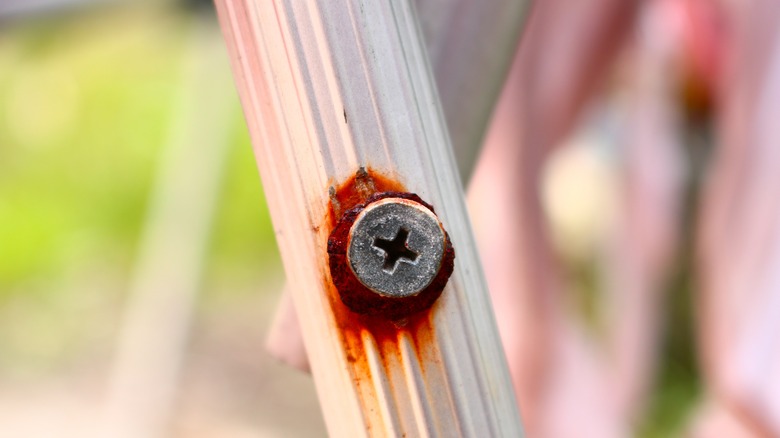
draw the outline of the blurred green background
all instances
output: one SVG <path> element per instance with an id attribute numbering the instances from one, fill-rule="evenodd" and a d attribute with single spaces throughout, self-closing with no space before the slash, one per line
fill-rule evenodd
<path id="1" fill-rule="evenodd" d="M 27 325 L 39 318 L 40 346 L 35 339 L 3 339 L 14 351 L 1 359 L 6 362 L 17 355 L 47 361 L 58 354 L 52 348 L 63 346 L 62 339 L 44 341 L 45 336 L 82 338 L 87 321 L 77 320 L 53 333 L 45 315 L 49 306 L 66 306 L 74 302 L 118 301 L 130 275 L 160 152 L 168 137 L 183 71 L 182 58 L 189 23 L 185 17 L 165 11 L 132 10 L 119 14 L 91 14 L 77 19 L 34 23 L 5 31 L 0 48 L 0 146 L 0 242 L 0 295 L 4 310 L 20 299 L 39 299 L 42 306 L 19 321 Z M 230 143 L 229 172 L 220 196 L 220 206 L 206 275 L 207 283 L 229 281 L 248 284 L 260 266 L 273 276 L 279 267 L 274 238 L 243 120 L 235 98 L 235 116 L 225 140 Z M 236 287 L 209 288 L 205 296 L 240 293 Z M 233 94 L 224 84 L 214 84 Z"/>
<path id="2" fill-rule="evenodd" d="M 187 57 L 205 34 L 222 44 L 214 15 L 168 4 L 104 5 L 6 18 L 0 26 L 0 432 L 0 436 L 82 436 L 88 425 L 73 423 L 72 413 L 86 421 L 99 415 L 127 296 L 140 250 L 139 245 L 163 150 L 171 139 L 188 72 Z M 182 371 L 182 394 L 176 398 L 174 436 L 308 436 L 324 434 L 310 378 L 276 364 L 263 350 L 263 337 L 284 278 L 248 136 L 229 72 L 210 84 L 230 96 L 231 115 L 223 133 L 227 155 L 191 333 Z M 215 61 L 227 72 L 229 65 L 225 55 Z M 191 153 L 197 155 L 200 145 L 193 144 Z"/>

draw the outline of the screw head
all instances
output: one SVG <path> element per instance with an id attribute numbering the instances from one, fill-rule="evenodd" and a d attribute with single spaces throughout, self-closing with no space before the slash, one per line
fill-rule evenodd
<path id="1" fill-rule="evenodd" d="M 402 192 L 381 192 L 370 196 L 365 203 L 346 211 L 338 220 L 328 239 L 328 253 L 331 279 L 343 303 L 353 312 L 396 320 L 429 308 L 441 294 L 453 271 L 455 254 L 450 239 L 432 207 L 414 194 Z"/>
<path id="2" fill-rule="evenodd" d="M 350 230 L 347 257 L 351 270 L 364 286 L 381 295 L 394 298 L 402 298 L 418 294 L 432 282 L 439 270 L 444 253 L 446 236 L 441 223 L 433 212 L 416 202 L 401 198 L 385 198 L 367 206 L 360 212 Z"/>

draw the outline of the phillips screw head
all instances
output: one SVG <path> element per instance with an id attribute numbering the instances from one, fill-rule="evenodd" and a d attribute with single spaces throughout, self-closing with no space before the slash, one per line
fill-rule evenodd
<path id="1" fill-rule="evenodd" d="M 373 195 L 367 202 L 344 213 L 331 234 L 328 244 L 331 276 L 344 304 L 357 313 L 385 316 L 390 319 L 398 319 L 429 307 L 438 298 L 452 273 L 454 265 L 454 251 L 448 235 L 432 207 L 414 194 L 397 192 L 384 192 Z"/>
<path id="2" fill-rule="evenodd" d="M 350 230 L 347 257 L 351 270 L 362 284 L 378 294 L 392 298 L 403 298 L 415 295 L 425 289 L 434 279 L 440 268 L 445 249 L 446 235 L 441 223 L 433 212 L 417 202 L 401 198 L 384 198 L 367 206 L 360 212 Z"/>

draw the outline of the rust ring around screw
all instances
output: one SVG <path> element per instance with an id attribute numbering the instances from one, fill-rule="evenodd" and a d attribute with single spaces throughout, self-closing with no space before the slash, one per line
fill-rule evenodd
<path id="1" fill-rule="evenodd" d="M 363 262 L 349 261 L 350 244 L 356 221 L 366 208 L 388 203 L 377 203 L 382 199 L 395 198 L 406 201 L 398 204 L 409 204 L 415 207 L 428 210 L 435 219 L 435 212 L 432 206 L 415 194 L 402 192 L 384 192 L 374 194 L 363 203 L 345 212 L 338 221 L 328 240 L 328 253 L 331 278 L 339 293 L 342 302 L 352 311 L 363 315 L 380 316 L 392 320 L 401 319 L 429 308 L 440 296 L 454 269 L 454 251 L 448 234 L 441 228 L 443 236 L 442 248 L 434 252 L 434 256 L 439 257 L 438 271 L 431 275 L 432 279 L 424 279 L 422 290 L 402 293 L 386 293 L 368 286 L 355 274 L 354 264 Z M 408 236 L 415 233 L 414 224 L 410 227 L 401 226 L 397 235 L 377 236 L 377 247 L 373 248 L 377 257 L 383 256 L 386 264 L 391 259 L 389 266 L 385 265 L 386 272 L 390 273 L 400 266 L 401 270 L 409 268 L 402 263 L 425 266 L 426 260 L 418 260 L 418 254 L 410 251 L 406 241 Z M 393 248 L 397 248 L 400 254 L 392 254 Z"/>

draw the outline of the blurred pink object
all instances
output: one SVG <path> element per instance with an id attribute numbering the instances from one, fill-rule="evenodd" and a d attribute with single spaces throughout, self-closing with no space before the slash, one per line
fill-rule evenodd
<path id="1" fill-rule="evenodd" d="M 310 369 L 297 314 L 289 292 L 286 289 L 282 291 L 280 300 L 266 340 L 266 349 L 273 357 L 290 366 L 305 372 L 310 372 Z"/>
<path id="2" fill-rule="evenodd" d="M 583 335 L 567 315 L 559 269 L 554 260 L 539 199 L 540 177 L 544 162 L 552 149 L 571 131 L 584 101 L 605 72 L 614 53 L 632 25 L 636 2 L 601 0 L 574 3 L 554 0 L 537 3 L 532 13 L 490 131 L 469 195 L 471 211 L 504 345 L 527 432 L 532 437 L 557 437 L 578 436 L 611 437 L 628 436 L 628 424 L 613 387 L 611 372 L 597 346 Z"/>
<path id="3" fill-rule="evenodd" d="M 725 46 L 723 78 L 719 85 L 717 124 L 718 146 L 708 177 L 700 218 L 698 256 L 701 293 L 698 303 L 700 314 L 699 330 L 705 376 L 715 411 L 702 411 L 714 423 L 739 423 L 748 436 L 780 436 L 780 198 L 777 191 L 780 186 L 780 125 L 777 120 L 780 110 L 780 2 L 767 0 L 724 3 L 724 16 L 729 19 L 730 39 Z M 706 421 L 699 421 L 701 431 L 715 429 Z"/>

